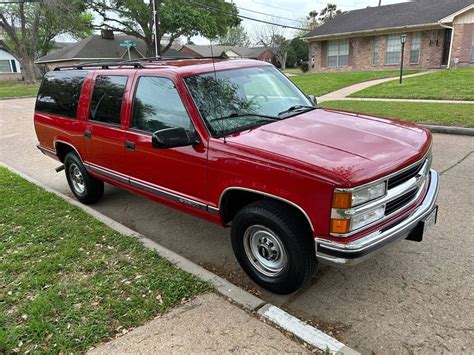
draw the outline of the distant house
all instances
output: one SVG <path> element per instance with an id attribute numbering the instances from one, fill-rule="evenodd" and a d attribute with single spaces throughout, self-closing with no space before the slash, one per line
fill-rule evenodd
<path id="1" fill-rule="evenodd" d="M 21 69 L 20 64 L 17 58 L 11 53 L 9 49 L 4 42 L 0 38 L 0 81 L 13 80 L 22 80 Z"/>
<path id="2" fill-rule="evenodd" d="M 146 57 L 146 45 L 144 41 L 133 36 L 121 35 L 114 35 L 113 31 L 109 30 L 102 30 L 100 35 L 92 35 L 78 42 L 66 46 L 38 59 L 35 63 L 44 67 L 45 71 L 52 70 L 57 66 L 72 65 L 84 62 L 114 61 L 117 60 L 129 60 L 127 47 L 121 47 L 120 44 L 125 41 L 132 41 L 136 46 L 130 49 L 130 59 L 137 59 Z M 174 49 L 170 48 L 164 55 L 168 56 L 179 57 L 184 55 Z"/>
<path id="3" fill-rule="evenodd" d="M 183 45 L 179 51 L 184 54 L 194 57 L 200 57 L 223 56 L 230 59 L 254 59 L 269 62 L 273 62 L 273 54 L 268 48 L 262 47 L 250 47 L 228 46 L 212 45 L 212 49 L 210 45 Z"/>
<path id="4" fill-rule="evenodd" d="M 474 67 L 474 0 L 415 0 L 415 1 L 377 7 L 370 7 L 363 9 L 345 12 L 303 36 L 309 43 L 309 60 L 316 71 L 348 70 L 395 69 L 399 67 L 401 58 L 401 34 L 407 34 L 404 61 L 406 67 L 416 69 L 460 67 Z"/>

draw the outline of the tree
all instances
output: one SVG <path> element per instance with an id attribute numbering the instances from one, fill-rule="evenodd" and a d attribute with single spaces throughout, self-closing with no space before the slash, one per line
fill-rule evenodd
<path id="1" fill-rule="evenodd" d="M 287 61 L 286 59 L 287 66 L 296 66 L 294 65 L 308 60 L 308 43 L 297 37 L 290 41 L 288 50 Z"/>
<path id="2" fill-rule="evenodd" d="M 79 38 L 92 32 L 92 15 L 85 13 L 84 10 L 83 2 L 79 0 L 57 0 L 41 1 L 32 3 L 23 1 L 16 4 L 12 4 L 4 6 L 0 6 L 0 27 L 3 29 L 7 36 L 5 41 L 12 52 L 19 59 L 26 84 L 34 84 L 39 73 L 34 63 L 35 58 L 46 53 L 51 47 L 51 41 L 56 35 L 68 33 Z"/>
<path id="3" fill-rule="evenodd" d="M 266 25 L 256 30 L 256 36 L 258 43 L 269 49 L 275 57 L 282 70 L 286 69 L 286 64 L 288 52 L 289 45 L 290 41 L 285 38 L 284 34 L 284 30 L 282 27 L 273 25 Z"/>
<path id="4" fill-rule="evenodd" d="M 234 27 L 230 27 L 225 35 L 218 38 L 218 45 L 237 46 L 246 47 L 250 45 L 250 41 L 247 33 L 245 29 L 242 25 L 239 25 Z"/>
<path id="5" fill-rule="evenodd" d="M 309 30 L 313 30 L 318 26 L 318 22 L 317 18 L 319 14 L 318 11 L 314 10 L 312 12 L 311 10 L 306 18 L 308 21 L 309 26 Z"/>
<path id="6" fill-rule="evenodd" d="M 236 16 L 238 12 L 236 6 L 223 0 L 199 0 L 200 7 L 192 1 L 184 0 L 156 0 L 157 14 L 159 25 L 158 44 L 165 33 L 170 36 L 168 44 L 163 48 L 162 53 L 166 52 L 177 38 L 181 36 L 190 37 L 200 35 L 212 39 L 225 35 L 230 27 L 239 25 L 240 19 Z M 95 28 L 101 28 L 106 26 L 114 31 L 137 37 L 145 41 L 147 48 L 147 57 L 154 54 L 152 0 L 148 4 L 141 0 L 86 0 L 88 7 L 101 16 L 101 21 Z"/>
<path id="7" fill-rule="evenodd" d="M 335 4 L 328 3 L 325 8 L 322 9 L 319 14 L 320 15 L 319 20 L 322 24 L 332 19 L 338 15 L 342 13 L 342 11 L 338 9 L 337 10 L 337 5 Z"/>

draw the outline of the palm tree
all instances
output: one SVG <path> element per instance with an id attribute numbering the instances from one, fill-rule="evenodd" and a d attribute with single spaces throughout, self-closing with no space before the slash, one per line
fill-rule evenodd
<path id="1" fill-rule="evenodd" d="M 306 17 L 309 22 L 309 29 L 311 30 L 315 29 L 318 25 L 317 16 L 318 18 L 318 11 L 314 10 L 312 11 L 310 11 L 308 16 Z"/>
<path id="2" fill-rule="evenodd" d="M 341 14 L 341 10 L 337 9 L 337 5 L 335 4 L 327 3 L 326 7 L 321 10 L 320 14 L 319 21 L 323 23 L 327 21 L 332 19 L 338 15 Z"/>

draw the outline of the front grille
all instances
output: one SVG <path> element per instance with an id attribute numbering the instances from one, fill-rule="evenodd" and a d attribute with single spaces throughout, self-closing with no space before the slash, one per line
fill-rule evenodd
<path id="1" fill-rule="evenodd" d="M 418 190 L 414 188 L 414 190 L 408 192 L 391 201 L 386 204 L 385 215 L 386 216 L 390 215 L 391 214 L 404 206 L 405 206 L 414 199 L 417 194 Z"/>
<path id="2" fill-rule="evenodd" d="M 413 177 L 417 175 L 425 161 L 424 159 L 412 167 L 403 172 L 392 177 L 388 180 L 388 189 L 394 188 L 395 187 L 407 181 Z"/>

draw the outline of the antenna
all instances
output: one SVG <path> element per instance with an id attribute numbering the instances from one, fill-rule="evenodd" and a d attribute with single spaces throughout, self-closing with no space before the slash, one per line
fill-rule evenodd
<path id="1" fill-rule="evenodd" d="M 213 66 L 214 74 L 214 78 L 217 83 L 217 77 L 215 65 L 215 60 L 213 50 L 212 40 L 210 38 L 210 46 L 212 62 Z"/>
<path id="2" fill-rule="evenodd" d="M 210 45 L 211 55 L 213 67 L 214 79 L 217 86 L 217 74 L 215 66 L 215 60 L 213 50 L 212 40 L 210 38 Z M 224 143 L 226 143 L 226 139 L 224 135 L 223 139 L 224 137 Z"/>

